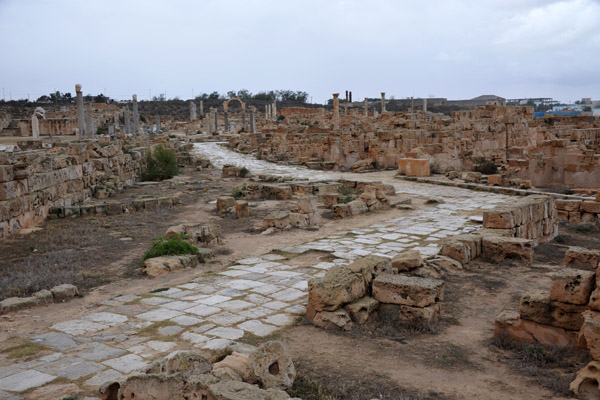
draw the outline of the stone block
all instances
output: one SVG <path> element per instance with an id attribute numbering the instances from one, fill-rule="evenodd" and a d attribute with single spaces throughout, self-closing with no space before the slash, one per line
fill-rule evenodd
<path id="1" fill-rule="evenodd" d="M 404 158 L 398 160 L 398 173 L 402 175 L 411 176 L 422 177 L 431 175 L 429 164 L 429 160 L 425 159 Z"/>
<path id="2" fill-rule="evenodd" d="M 584 321 L 580 331 L 580 337 L 585 345 L 585 348 L 589 349 L 590 353 L 595 360 L 600 360 L 600 312 L 592 311 L 585 311 L 583 314 L 583 319 Z"/>
<path id="3" fill-rule="evenodd" d="M 373 298 L 380 302 L 421 307 L 425 307 L 435 303 L 443 299 L 443 290 L 444 284 L 442 280 L 399 275 L 382 274 L 375 278 L 372 284 L 373 290 Z"/>
<path id="4" fill-rule="evenodd" d="M 50 289 L 55 301 L 64 301 L 79 295 L 77 287 L 71 284 L 63 284 L 54 287 Z"/>
<path id="5" fill-rule="evenodd" d="M 335 266 L 328 270 L 324 277 L 311 279 L 308 283 L 309 302 L 316 311 L 333 311 L 339 309 L 344 305 L 365 296 L 366 292 L 366 287 L 365 282 L 362 276 L 353 272 L 345 266 Z"/>
<path id="6" fill-rule="evenodd" d="M 145 261 L 141 271 L 142 273 L 151 277 L 155 277 L 186 268 L 195 267 L 198 263 L 198 257 L 194 255 L 184 255 L 182 256 L 166 256 L 150 258 Z"/>
<path id="7" fill-rule="evenodd" d="M 248 202 L 244 200 L 236 200 L 235 205 L 236 215 L 240 218 L 248 218 L 249 216 L 249 209 Z"/>
<path id="8" fill-rule="evenodd" d="M 386 257 L 373 255 L 359 258 L 347 266 L 348 269 L 354 273 L 363 277 L 367 290 L 368 294 L 370 294 L 370 286 L 373 279 L 381 274 L 392 274 L 392 264 L 390 259 Z"/>
<path id="9" fill-rule="evenodd" d="M 558 199 L 556 200 L 555 201 L 556 209 L 559 210 L 569 212 L 576 212 L 580 211 L 581 200 L 568 200 Z"/>
<path id="10" fill-rule="evenodd" d="M 14 167 L 11 165 L 0 165 L 0 183 L 11 181 L 14 179 Z"/>
<path id="11" fill-rule="evenodd" d="M 332 206 L 332 210 L 334 218 L 335 219 L 340 219 L 347 218 L 351 216 L 352 216 L 352 210 L 351 210 L 349 205 L 347 204 L 335 204 Z"/>
<path id="12" fill-rule="evenodd" d="M 600 261 L 600 250 L 594 250 L 581 247 L 571 246 L 566 252 L 564 258 L 564 263 L 566 267 L 576 269 L 591 270 L 595 270 L 598 268 Z"/>
<path id="13" fill-rule="evenodd" d="M 599 214 L 600 212 L 600 202 L 592 201 L 583 201 L 581 204 L 581 211 L 589 213 Z"/>
<path id="14" fill-rule="evenodd" d="M 267 389 L 273 388 L 284 389 L 289 388 L 293 385 L 296 375 L 296 371 L 291 358 L 282 343 L 278 341 L 270 341 L 263 344 L 255 351 L 249 355 L 249 363 L 262 386 Z"/>
<path id="15" fill-rule="evenodd" d="M 495 175 L 489 175 L 488 178 L 488 185 L 499 186 L 501 186 L 502 182 L 502 176 L 497 174 L 493 174 Z"/>
<path id="16" fill-rule="evenodd" d="M 579 399 L 600 399 L 600 362 L 596 361 L 590 361 L 586 366 L 578 371 L 574 380 L 570 383 L 569 388 Z"/>
<path id="17" fill-rule="evenodd" d="M 392 260 L 392 268 L 394 273 L 401 272 L 405 272 L 413 270 L 419 268 L 423 265 L 423 260 L 418 250 L 407 250 L 395 256 Z"/>
<path id="18" fill-rule="evenodd" d="M 340 309 L 333 311 L 316 311 L 313 306 L 309 303 L 306 313 L 307 320 L 312 324 L 318 327 L 328 330 L 349 330 L 353 328 L 353 323 L 349 313 L 346 309 Z"/>
<path id="19" fill-rule="evenodd" d="M 300 197 L 297 201 L 298 208 L 298 212 L 306 214 L 315 213 L 318 207 L 317 201 L 317 197 L 312 195 L 307 195 Z"/>
<path id="20" fill-rule="evenodd" d="M 441 303 L 437 303 L 424 307 L 417 307 L 404 305 L 400 305 L 399 316 L 399 321 L 404 323 L 417 322 L 423 322 L 429 324 L 435 324 L 439 322 L 441 318 Z"/>
<path id="21" fill-rule="evenodd" d="M 235 209 L 236 201 L 234 197 L 230 196 L 219 196 L 217 199 L 216 208 L 217 206 L 217 211 L 223 213 L 231 212 Z"/>
<path id="22" fill-rule="evenodd" d="M 520 318 L 546 325 L 572 330 L 579 330 L 583 322 L 582 314 L 588 307 L 584 305 L 577 305 L 555 301 L 551 301 L 548 291 L 534 290 L 522 296 L 520 303 Z"/>
<path id="23" fill-rule="evenodd" d="M 592 291 L 594 287 L 595 279 L 595 272 L 575 269 L 566 268 L 551 275 L 552 282 L 551 283 L 550 296 L 551 300 L 567 303 L 583 305 L 588 303 Z"/>
<path id="24" fill-rule="evenodd" d="M 348 207 L 349 207 L 350 213 L 352 216 L 363 214 L 369 211 L 367 204 L 362 200 L 361 199 L 356 199 L 347 203 Z"/>
<path id="25" fill-rule="evenodd" d="M 516 224 L 514 219 L 514 215 L 511 210 L 498 208 L 496 209 L 483 212 L 483 227 L 493 229 L 509 229 L 513 228 Z"/>
<path id="26" fill-rule="evenodd" d="M 11 297 L 0 301 L 0 314 L 5 314 L 11 312 L 17 311 L 22 309 L 34 307 L 38 304 L 38 299 L 34 297 L 25 297 L 21 298 L 17 297 Z"/>
<path id="27" fill-rule="evenodd" d="M 541 324 L 519 318 L 519 313 L 515 311 L 505 311 L 501 312 L 495 320 L 494 335 L 496 337 L 507 336 L 518 342 L 531 343 L 539 343 L 546 346 L 556 346 L 561 347 L 570 346 L 574 346 L 576 342 L 576 332 Z"/>
<path id="28" fill-rule="evenodd" d="M 358 324 L 363 324 L 368 321 L 371 316 L 375 313 L 378 307 L 379 303 L 378 301 L 370 297 L 366 296 L 351 303 L 345 306 L 345 309 L 352 320 L 354 322 Z"/>
<path id="29" fill-rule="evenodd" d="M 492 235 L 485 235 L 482 240 L 482 258 L 493 263 L 498 263 L 508 259 L 519 259 L 529 265 L 533 259 L 533 241 L 528 239 L 508 237 Z"/>

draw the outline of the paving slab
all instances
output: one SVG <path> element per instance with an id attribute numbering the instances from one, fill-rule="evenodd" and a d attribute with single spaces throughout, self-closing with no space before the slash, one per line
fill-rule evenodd
<path id="1" fill-rule="evenodd" d="M 14 392 L 22 392 L 32 388 L 41 386 L 47 383 L 51 382 L 57 378 L 56 376 L 33 370 L 28 370 L 15 374 L 0 379 L 0 390 L 4 390 Z"/>
<path id="2" fill-rule="evenodd" d="M 145 368 L 147 364 L 142 358 L 137 355 L 130 354 L 125 356 L 104 361 L 103 364 L 120 372 L 127 373 Z"/>
<path id="3" fill-rule="evenodd" d="M 81 319 L 76 319 L 58 323 L 51 326 L 52 329 L 60 331 L 74 336 L 78 336 L 97 332 L 106 329 L 110 326 L 103 324 L 99 323 L 85 320 Z"/>
<path id="4" fill-rule="evenodd" d="M 98 361 L 118 356 L 124 353 L 124 350 L 106 345 L 102 343 L 96 342 L 89 343 L 83 344 L 74 349 L 77 353 L 76 352 L 77 357 L 87 360 Z"/>
<path id="5" fill-rule="evenodd" d="M 116 381 L 122 379 L 123 375 L 117 371 L 113 369 L 108 369 L 95 375 L 83 383 L 87 386 L 92 387 L 101 387 L 104 383 Z"/>
<path id="6" fill-rule="evenodd" d="M 64 333 L 53 332 L 49 332 L 44 334 L 33 337 L 31 340 L 37 343 L 57 349 L 62 351 L 67 350 L 74 347 L 78 344 L 71 336 Z"/>

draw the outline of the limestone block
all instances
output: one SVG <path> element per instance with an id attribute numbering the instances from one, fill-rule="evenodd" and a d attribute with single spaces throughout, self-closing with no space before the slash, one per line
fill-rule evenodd
<path id="1" fill-rule="evenodd" d="M 235 351 L 229 355 L 219 362 L 213 364 L 213 370 L 218 370 L 222 368 L 230 368 L 238 374 L 242 378 L 244 382 L 251 383 L 255 383 L 258 381 L 258 377 L 254 373 L 253 368 L 251 367 L 248 354 L 243 354 Z"/>
<path id="2" fill-rule="evenodd" d="M 378 301 L 370 297 L 366 296 L 351 303 L 345 306 L 345 310 L 349 313 L 348 314 L 354 323 L 363 324 L 368 321 L 371 316 L 377 310 L 379 303 Z"/>
<path id="3" fill-rule="evenodd" d="M 359 258 L 347 266 L 350 271 L 363 277 L 367 290 L 368 294 L 370 294 L 370 285 L 373 279 L 381 274 L 392 274 L 392 263 L 390 259 L 386 257 L 373 255 L 368 256 Z"/>
<path id="4" fill-rule="evenodd" d="M 147 374 L 170 374 L 181 373 L 184 375 L 195 375 L 209 373 L 212 367 L 209 361 L 195 352 L 178 350 L 171 353 L 161 360 L 154 362 L 146 371 Z"/>
<path id="5" fill-rule="evenodd" d="M 425 307 L 435 303 L 443 299 L 443 290 L 444 284 L 441 280 L 408 276 L 398 275 L 380 274 L 373 282 L 373 297 L 380 302 L 385 303 L 399 304 L 412 306 Z"/>
<path id="6" fill-rule="evenodd" d="M 418 268 L 423 265 L 423 260 L 418 250 L 407 250 L 395 256 L 392 260 L 392 268 L 394 272 L 405 272 L 413 270 Z"/>
<path id="7" fill-rule="evenodd" d="M 482 240 L 482 257 L 486 260 L 496 263 L 502 262 L 506 259 L 512 259 L 517 258 L 526 263 L 527 264 L 531 264 L 533 257 L 533 242 L 527 239 L 489 235 L 485 235 Z"/>
<path id="8" fill-rule="evenodd" d="M 63 284 L 54 287 L 50 289 L 55 301 L 63 301 L 74 297 L 79 295 L 77 287 L 73 285 L 69 284 Z"/>
<path id="9" fill-rule="evenodd" d="M 150 258 L 145 261 L 141 272 L 147 276 L 154 277 L 186 268 L 195 267 L 198 263 L 198 257 L 194 255 L 184 255 L 180 256 L 166 256 Z"/>
<path id="10" fill-rule="evenodd" d="M 282 389 L 289 388 L 293 385 L 296 375 L 296 371 L 292 360 L 282 343 L 278 341 L 271 341 L 263 344 L 249 356 L 249 361 L 255 375 L 264 388 L 277 388 Z"/>
<path id="11" fill-rule="evenodd" d="M 226 165 L 228 164 L 222 166 L 222 177 L 239 177 L 240 175 L 241 168 L 231 165 Z"/>
<path id="12" fill-rule="evenodd" d="M 221 380 L 220 382 L 213 384 L 208 387 L 209 394 L 205 399 L 224 400 L 290 400 L 289 394 L 279 389 L 272 388 L 264 390 L 255 385 L 243 382 L 231 380 Z M 197 398 L 204 398 L 201 396 Z"/>
<path id="13" fill-rule="evenodd" d="M 216 208 L 217 206 L 217 211 L 222 213 L 231 212 L 235 207 L 236 201 L 234 197 L 230 196 L 219 196 L 217 199 Z"/>
<path id="14" fill-rule="evenodd" d="M 580 247 L 570 246 L 566 252 L 564 258 L 564 263 L 566 267 L 570 268 L 588 270 L 595 270 L 598 268 L 600 261 L 600 251 Z"/>
<path id="15" fill-rule="evenodd" d="M 580 305 L 587 304 L 589 300 L 592 289 L 593 291 L 595 280 L 595 273 L 592 271 L 588 271 L 566 268 L 551 275 L 551 283 L 550 298 L 555 301 Z"/>
<path id="16" fill-rule="evenodd" d="M 581 203 L 581 211 L 590 213 L 599 214 L 600 212 L 600 202 L 592 201 L 585 201 Z"/>
<path id="17" fill-rule="evenodd" d="M 0 165 L 0 183 L 12 181 L 14 178 L 14 166 L 10 165 Z"/>
<path id="18" fill-rule="evenodd" d="M 581 201 L 579 200 L 568 200 L 559 199 L 555 200 L 556 209 L 558 210 L 565 211 L 569 212 L 580 211 Z"/>
<path id="19" fill-rule="evenodd" d="M 586 366 L 578 371 L 574 380 L 571 382 L 569 387 L 571 391 L 581 399 L 600 399 L 600 362 L 596 361 L 590 361 Z"/>
<path id="20" fill-rule="evenodd" d="M 589 305 L 590 309 L 594 310 L 595 311 L 600 311 L 600 286 L 597 285 L 596 288 L 592 292 L 590 296 Z M 596 279 L 598 279 L 598 276 L 596 276 Z"/>
<path id="21" fill-rule="evenodd" d="M 398 160 L 398 173 L 402 175 L 420 177 L 429 176 L 430 174 L 429 160 L 423 159 L 404 158 Z"/>
<path id="22" fill-rule="evenodd" d="M 317 205 L 317 197 L 312 195 L 306 195 L 301 197 L 297 200 L 298 210 L 301 213 L 308 214 L 317 212 L 318 203 Z"/>
<path id="23" fill-rule="evenodd" d="M 164 236 L 170 239 L 175 238 L 176 236 L 185 234 L 185 228 L 183 224 L 179 224 L 179 225 L 172 226 L 167 229 Z"/>
<path id="24" fill-rule="evenodd" d="M 543 345 L 564 347 L 565 346 L 574 346 L 576 342 L 576 333 L 563 329 L 537 323 L 519 318 L 519 313 L 515 311 L 509 311 L 505 310 L 500 313 L 495 321 L 494 337 L 507 336 L 518 342 L 533 343 L 537 342 Z"/>
<path id="25" fill-rule="evenodd" d="M 240 218 L 245 218 L 249 217 L 249 209 L 248 202 L 244 200 L 237 200 L 235 201 L 235 205 L 236 215 Z"/>
<path id="26" fill-rule="evenodd" d="M 496 208 L 496 209 L 485 211 L 483 213 L 483 228 L 500 229 L 508 229 L 513 228 L 516 224 L 514 219 L 514 215 L 510 210 L 506 209 Z"/>
<path id="27" fill-rule="evenodd" d="M 34 297 L 27 297 L 21 298 L 15 297 L 11 297 L 0 301 L 0 314 L 4 314 L 22 309 L 29 308 L 33 307 L 38 304 L 38 299 Z"/>
<path id="28" fill-rule="evenodd" d="M 502 176 L 497 174 L 493 174 L 495 175 L 489 175 L 488 178 L 488 185 L 499 186 L 503 185 L 502 184 Z"/>
<path id="29" fill-rule="evenodd" d="M 289 221 L 291 226 L 298 227 L 305 227 L 309 225 L 309 218 L 307 214 L 295 213 L 289 213 Z"/>
<path id="30" fill-rule="evenodd" d="M 590 353 L 595 360 L 600 360 L 600 313 L 595 311 L 584 311 L 583 316 L 584 321 L 581 328 L 580 335 L 583 340 L 586 348 L 590 350 Z"/>
<path id="31" fill-rule="evenodd" d="M 520 302 L 520 318 L 546 325 L 572 330 L 579 330 L 583 322 L 582 314 L 588 307 L 584 305 L 577 305 L 555 301 L 552 301 L 548 292 L 540 290 L 532 290 L 523 295 Z"/>
<path id="32" fill-rule="evenodd" d="M 351 330 L 353 326 L 353 323 L 349 313 L 346 309 L 340 309 L 333 311 L 316 311 L 313 306 L 309 303 L 306 313 L 307 320 L 312 324 L 318 327 L 328 330 Z"/>
<path id="33" fill-rule="evenodd" d="M 286 211 L 275 211 L 267 215 L 263 220 L 263 222 L 266 227 L 274 227 L 279 229 L 283 229 L 290 226 L 290 213 Z"/>
<path id="34" fill-rule="evenodd" d="M 463 173 L 462 173 L 461 177 L 465 182 L 472 183 L 479 183 L 481 179 L 482 174 L 480 172 L 468 171 Z"/>
<path id="35" fill-rule="evenodd" d="M 368 211 L 368 207 L 366 203 L 362 200 L 361 199 L 357 199 L 347 203 L 347 204 L 349 208 L 351 216 L 359 215 L 367 212 Z"/>
<path id="36" fill-rule="evenodd" d="M 347 218 L 351 216 L 352 216 L 352 211 L 349 205 L 350 204 L 335 204 L 332 206 L 332 210 L 334 218 L 335 219 L 340 219 Z"/>
<path id="37" fill-rule="evenodd" d="M 54 301 L 54 297 L 51 291 L 49 290 L 44 289 L 34 293 L 32 296 L 33 297 L 37 300 L 38 304 L 45 304 L 50 303 Z"/>
<path id="38" fill-rule="evenodd" d="M 417 321 L 431 324 L 435 324 L 439 322 L 441 318 L 441 303 L 436 303 L 425 307 L 416 307 L 404 305 L 400 305 L 399 316 L 399 321 L 408 323 Z"/>
<path id="39" fill-rule="evenodd" d="M 344 304 L 352 302 L 364 296 L 366 292 L 366 287 L 365 282 L 362 276 L 353 272 L 345 266 L 335 266 L 328 270 L 324 277 L 311 279 L 308 283 L 309 303 L 313 306 L 316 311 L 333 311 L 338 309 Z"/>

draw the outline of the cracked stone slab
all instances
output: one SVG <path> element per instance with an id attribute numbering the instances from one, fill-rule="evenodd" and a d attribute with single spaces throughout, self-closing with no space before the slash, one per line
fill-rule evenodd
<path id="1" fill-rule="evenodd" d="M 196 333 L 190 332 L 185 332 L 181 337 L 183 339 L 188 341 L 195 345 L 202 344 L 208 341 L 209 339 L 208 337 Z"/>
<path id="2" fill-rule="evenodd" d="M 279 326 L 284 326 L 290 324 L 294 322 L 295 318 L 289 315 L 285 314 L 277 314 L 264 318 L 264 321 L 271 324 Z"/>
<path id="3" fill-rule="evenodd" d="M 283 290 L 279 292 L 274 293 L 270 296 L 273 298 L 280 301 L 288 301 L 288 302 L 296 300 L 306 295 L 307 295 L 307 293 L 296 289 L 290 288 Z"/>
<path id="4" fill-rule="evenodd" d="M 259 321 L 255 320 L 251 320 L 238 325 L 238 327 L 257 336 L 263 337 L 268 335 L 274 332 L 279 328 L 275 326 L 263 323 Z"/>
<path id="5" fill-rule="evenodd" d="M 183 329 L 182 327 L 174 325 L 170 325 L 172 326 L 168 326 L 160 327 L 158 330 L 159 335 L 165 336 L 169 336 L 176 335 L 182 331 Z"/>
<path id="6" fill-rule="evenodd" d="M 138 315 L 137 318 L 142 319 L 148 321 L 157 322 L 167 320 L 172 318 L 177 317 L 182 315 L 182 313 L 178 311 L 165 309 L 158 309 L 150 311 Z"/>
<path id="7" fill-rule="evenodd" d="M 180 325 L 186 326 L 190 326 L 199 324 L 203 322 L 204 322 L 204 320 L 200 318 L 193 317 L 185 315 L 181 315 L 170 320 Z"/>
<path id="8" fill-rule="evenodd" d="M 152 349 L 160 353 L 168 351 L 173 348 L 177 346 L 176 343 L 171 342 L 157 341 L 149 341 L 145 343 L 145 344 Z"/>
<path id="9" fill-rule="evenodd" d="M 227 326 L 235 324 L 244 321 L 246 318 L 243 316 L 235 314 L 228 312 L 224 312 L 222 313 L 218 313 L 211 316 L 207 317 L 207 320 L 219 325 Z"/>
<path id="10" fill-rule="evenodd" d="M 90 321 L 79 319 L 72 320 L 66 321 L 52 325 L 51 328 L 55 330 L 61 331 L 74 336 L 78 336 L 97 332 L 108 328 L 108 325 Z"/>
<path id="11" fill-rule="evenodd" d="M 214 336 L 225 339 L 235 340 L 240 338 L 244 336 L 244 330 L 228 327 L 218 327 L 206 332 L 206 335 Z"/>
<path id="12" fill-rule="evenodd" d="M 230 346 L 233 342 L 231 340 L 218 338 L 220 339 L 213 339 L 206 342 L 202 348 L 212 350 L 221 350 L 225 349 Z"/>
<path id="13" fill-rule="evenodd" d="M 252 307 L 255 305 L 252 303 L 241 300 L 232 300 L 219 305 L 221 308 L 232 311 L 241 310 Z"/>
<path id="14" fill-rule="evenodd" d="M 123 378 L 122 374 L 112 369 L 108 369 L 95 375 L 84 383 L 86 386 L 93 387 L 101 387 L 104 383 L 111 382 L 119 380 Z"/>
<path id="15" fill-rule="evenodd" d="M 78 351 L 76 355 L 82 359 L 94 361 L 98 361 L 118 356 L 124 353 L 124 350 L 108 346 L 102 343 L 92 342 L 81 345 L 74 350 Z"/>
<path id="16" fill-rule="evenodd" d="M 98 312 L 96 313 L 90 314 L 82 318 L 83 319 L 94 322 L 105 324 L 111 326 L 127 321 L 127 317 L 122 315 L 108 312 Z"/>
<path id="17" fill-rule="evenodd" d="M 66 378 L 70 380 L 75 380 L 95 373 L 107 368 L 97 363 L 86 361 L 76 357 L 66 357 L 50 363 L 43 364 L 37 367 L 37 370 L 47 373 L 52 373 L 58 376 Z"/>
<path id="18" fill-rule="evenodd" d="M 189 313 L 202 317 L 206 316 L 211 315 L 220 311 L 222 310 L 219 308 L 207 305 L 201 305 L 203 304 L 190 308 L 186 310 L 186 313 Z"/>
<path id="19" fill-rule="evenodd" d="M 5 390 L 13 392 L 22 392 L 32 388 L 41 386 L 56 379 L 58 377 L 34 370 L 28 370 L 0 379 L 0 390 Z"/>
<path id="20" fill-rule="evenodd" d="M 121 372 L 125 373 L 129 373 L 133 371 L 145 368 L 147 364 L 142 358 L 137 355 L 130 354 L 125 356 L 104 361 L 102 364 Z"/>

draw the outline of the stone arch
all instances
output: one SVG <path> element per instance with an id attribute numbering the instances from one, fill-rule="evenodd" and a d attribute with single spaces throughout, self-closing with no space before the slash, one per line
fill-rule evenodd
<path id="1" fill-rule="evenodd" d="M 243 112 L 244 110 L 245 112 L 246 104 L 246 103 L 242 101 L 239 97 L 235 97 L 227 100 L 223 103 L 224 112 L 227 112 L 228 110 L 229 103 L 232 101 L 238 101 L 240 104 Z"/>

